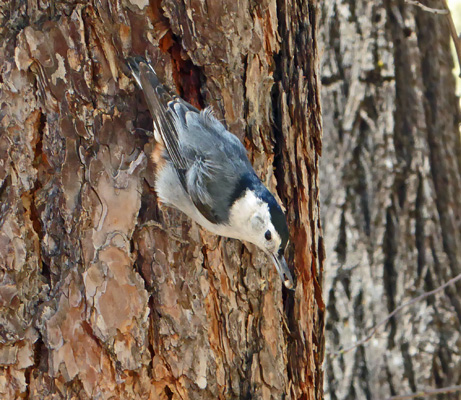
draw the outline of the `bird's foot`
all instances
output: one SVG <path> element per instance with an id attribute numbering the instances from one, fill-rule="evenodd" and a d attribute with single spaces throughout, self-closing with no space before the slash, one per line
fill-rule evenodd
<path id="1" fill-rule="evenodd" d="M 133 135 L 138 131 L 140 131 L 145 134 L 149 137 L 155 137 L 155 133 L 151 131 L 141 128 L 137 128 L 139 127 L 131 129 L 130 133 Z"/>
<path id="2" fill-rule="evenodd" d="M 141 225 L 141 228 L 148 227 L 154 227 L 166 233 L 170 239 L 172 239 L 180 243 L 185 244 L 190 244 L 190 241 L 183 239 L 181 235 L 173 231 L 182 227 L 182 225 L 174 226 L 164 226 L 166 225 L 157 221 L 151 220 Z"/>

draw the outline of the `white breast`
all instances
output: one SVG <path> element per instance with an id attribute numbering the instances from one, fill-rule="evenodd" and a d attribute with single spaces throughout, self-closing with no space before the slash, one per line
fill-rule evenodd
<path id="1" fill-rule="evenodd" d="M 197 209 L 184 189 L 173 167 L 167 162 L 162 170 L 158 172 L 155 187 L 158 196 L 162 203 L 173 206 L 184 213 L 196 222 L 211 232 L 221 236 L 239 239 L 244 239 L 238 229 L 234 229 L 235 226 L 239 227 L 241 226 L 233 224 L 225 225 L 216 225 L 207 220 Z"/>

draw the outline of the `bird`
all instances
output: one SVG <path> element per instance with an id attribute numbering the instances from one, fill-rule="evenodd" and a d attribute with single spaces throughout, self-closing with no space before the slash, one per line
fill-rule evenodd
<path id="1" fill-rule="evenodd" d="M 156 170 L 155 190 L 161 203 L 178 209 L 207 230 L 217 235 L 249 242 L 261 249 L 271 258 L 285 287 L 289 289 L 295 288 L 293 278 L 284 256 L 289 238 L 289 231 L 285 215 L 274 196 L 259 179 L 248 158 L 246 149 L 237 137 L 226 129 L 222 123 L 214 116 L 211 107 L 199 110 L 162 84 L 152 66 L 143 56 L 127 57 L 127 63 L 137 84 L 144 94 L 153 122 L 155 140 L 162 146 L 162 166 Z"/>

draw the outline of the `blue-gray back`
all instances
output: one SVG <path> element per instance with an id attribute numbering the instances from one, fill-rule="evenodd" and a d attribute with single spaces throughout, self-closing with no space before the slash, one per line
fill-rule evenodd
<path id="1" fill-rule="evenodd" d="M 179 145 L 182 153 L 190 164 L 186 177 L 187 190 L 193 202 L 206 218 L 212 222 L 219 223 L 226 223 L 229 217 L 229 209 L 233 200 L 241 194 L 241 179 L 249 174 L 256 176 L 248 159 L 245 148 L 236 136 L 227 131 L 224 127 L 211 113 L 210 108 L 198 113 L 187 110 L 181 106 L 175 105 L 176 115 L 185 110 L 185 118 L 178 118 Z"/>

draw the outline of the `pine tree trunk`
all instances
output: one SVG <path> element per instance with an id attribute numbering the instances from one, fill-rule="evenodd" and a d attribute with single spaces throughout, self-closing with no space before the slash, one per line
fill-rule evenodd
<path id="1" fill-rule="evenodd" d="M 323 252 L 319 216 L 318 159 L 321 148 L 316 1 L 219 1 L 127 0 L 27 2 L 15 0 L 0 5 L 0 395 L 1 399 L 322 399 L 323 307 L 321 291 Z M 286 206 L 292 240 L 288 258 L 297 275 L 297 291 L 286 291 L 269 260 L 253 246 L 209 234 L 176 210 L 158 207 L 153 185 L 156 170 L 147 155 L 153 148 L 153 141 L 139 128 L 152 130 L 152 122 L 141 92 L 135 87 L 123 62 L 126 56 L 147 53 L 160 77 L 187 100 L 200 107 L 211 105 L 217 116 L 245 143 L 257 173 Z"/>
<path id="2" fill-rule="evenodd" d="M 327 321 L 326 392 L 329 399 L 383 399 L 390 396 L 461 384 L 461 359 L 459 351 L 461 340 L 461 285 L 455 286 L 405 309 L 378 332 L 372 340 L 348 353 L 336 357 L 333 353 L 367 336 L 370 329 L 398 306 L 422 293 L 436 288 L 461 272 L 461 149 L 459 127 L 459 105 L 456 97 L 448 25 L 444 16 L 430 13 L 401 0 L 379 2 L 334 0 L 322 5 L 320 39 L 324 52 L 321 66 L 323 87 L 322 96 L 325 135 L 321 172 L 322 213 L 327 257 L 325 291 L 327 302 Z M 440 9 L 441 2 L 426 0 L 425 5 Z M 437 397 L 449 399 L 459 398 L 457 394 Z"/>

